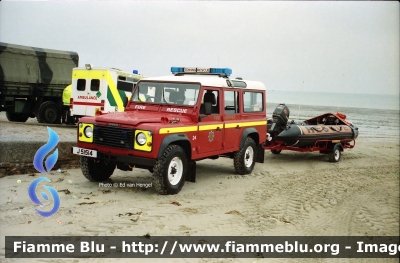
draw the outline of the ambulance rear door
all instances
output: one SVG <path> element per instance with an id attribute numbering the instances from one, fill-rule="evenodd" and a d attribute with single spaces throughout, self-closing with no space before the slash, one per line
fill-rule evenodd
<path id="1" fill-rule="evenodd" d="M 97 109 L 101 110 L 104 106 L 104 98 L 106 96 L 101 93 L 101 87 L 105 85 L 107 87 L 106 80 L 102 79 L 102 75 L 103 75 L 101 70 L 76 70 L 73 74 L 72 108 L 71 113 L 75 116 L 94 116 Z"/>

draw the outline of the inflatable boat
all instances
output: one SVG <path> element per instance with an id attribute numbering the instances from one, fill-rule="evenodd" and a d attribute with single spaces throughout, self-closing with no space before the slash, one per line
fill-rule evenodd
<path id="1" fill-rule="evenodd" d="M 321 153 L 329 154 L 329 160 L 333 162 L 339 161 L 341 153 L 344 149 L 352 149 L 355 145 L 355 140 L 358 136 L 359 132 L 357 127 L 347 119 L 345 114 L 341 113 L 326 113 L 300 122 L 292 121 L 288 121 L 290 112 L 288 108 L 285 104 L 280 104 L 273 113 L 273 118 L 267 121 L 267 140 L 262 148 L 270 150 L 274 154 L 278 154 L 283 150 L 289 150 L 303 152 L 309 152 L 318 151 Z"/>

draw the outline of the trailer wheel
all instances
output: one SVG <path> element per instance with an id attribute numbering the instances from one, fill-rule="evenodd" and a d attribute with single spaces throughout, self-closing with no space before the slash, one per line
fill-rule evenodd
<path id="1" fill-rule="evenodd" d="M 249 137 L 247 137 L 242 149 L 234 153 L 234 166 L 237 173 L 241 175 L 247 174 L 251 173 L 253 169 L 255 164 L 256 146 L 256 145 L 253 139 Z"/>
<path id="2" fill-rule="evenodd" d="M 18 122 L 26 122 L 29 117 L 28 115 L 19 113 L 11 113 L 7 111 L 6 112 L 6 116 L 9 121 Z"/>
<path id="3" fill-rule="evenodd" d="M 332 152 L 331 151 L 328 155 L 329 157 L 329 161 L 332 162 L 338 162 L 340 160 L 341 156 L 341 145 L 338 143 L 334 145 Z"/>
<path id="4" fill-rule="evenodd" d="M 61 115 L 59 111 L 58 106 L 57 104 L 51 101 L 44 101 L 40 106 L 38 112 L 37 119 L 39 123 L 44 123 L 55 124 L 60 122 L 60 119 Z"/>
<path id="5" fill-rule="evenodd" d="M 177 194 L 182 188 L 185 182 L 187 171 L 188 164 L 186 154 L 183 148 L 177 145 L 169 145 L 165 150 L 161 158 L 157 160 L 154 166 L 153 181 L 155 189 L 158 193 L 163 195 L 170 194 Z"/>
<path id="6" fill-rule="evenodd" d="M 274 154 L 280 154 L 282 150 L 271 150 L 271 153 Z"/>
<path id="7" fill-rule="evenodd" d="M 104 160 L 97 160 L 83 156 L 81 156 L 80 159 L 80 164 L 83 175 L 90 181 L 99 182 L 107 180 L 113 173 L 115 169 L 116 165 L 114 162 L 107 162 Z"/>

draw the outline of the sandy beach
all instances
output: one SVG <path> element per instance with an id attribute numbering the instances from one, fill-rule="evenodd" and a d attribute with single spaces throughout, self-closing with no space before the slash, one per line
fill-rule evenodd
<path id="1" fill-rule="evenodd" d="M 399 150 L 398 135 L 375 139 L 369 138 L 361 129 L 355 148 L 344 152 L 339 163 L 330 163 L 327 156 L 317 153 L 283 152 L 277 156 L 266 151 L 264 164 L 257 163 L 253 172 L 246 176 L 236 175 L 231 159 L 204 160 L 197 163 L 197 183 L 186 182 L 179 195 L 159 196 L 152 186 L 152 174 L 146 170 L 134 169 L 131 173 L 117 170 L 110 179 L 103 183 L 88 182 L 79 169 L 54 170 L 46 175 L 51 181 L 50 186 L 58 191 L 61 203 L 59 211 L 48 219 L 35 214 L 35 205 L 29 198 L 27 190 L 31 182 L 42 175 L 38 173 L 8 176 L 0 179 L 0 250 L 1 262 L 55 262 L 51 259 L 4 259 L 5 251 L 4 237 L 13 235 L 38 236 L 141 236 L 145 235 L 156 236 L 399 236 Z M 173 259 L 168 262 L 292 262 L 307 261 L 320 262 L 322 259 Z M 64 259 L 57 262 L 149 262 L 166 262 L 161 259 L 107 259 Z M 382 261 L 378 259 L 365 260 L 360 262 Z M 71 129 L 64 129 L 66 134 L 71 134 Z M 365 120 L 361 125 L 368 125 Z M 59 135 L 64 134 L 60 128 Z"/>

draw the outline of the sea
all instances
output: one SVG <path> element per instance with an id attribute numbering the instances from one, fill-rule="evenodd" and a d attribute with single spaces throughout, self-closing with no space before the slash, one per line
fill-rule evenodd
<path id="1" fill-rule="evenodd" d="M 267 90 L 267 118 L 272 118 L 272 114 L 274 110 L 280 103 L 284 103 L 289 107 L 290 113 L 289 120 L 301 121 L 329 112 L 335 113 L 338 112 L 344 113 L 351 122 L 359 128 L 359 137 L 371 141 L 387 140 L 399 143 L 399 126 L 400 122 L 399 101 L 399 95 L 365 94 L 336 93 L 320 92 L 281 91 L 275 90 Z"/>

